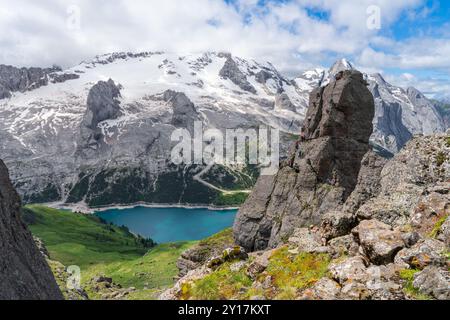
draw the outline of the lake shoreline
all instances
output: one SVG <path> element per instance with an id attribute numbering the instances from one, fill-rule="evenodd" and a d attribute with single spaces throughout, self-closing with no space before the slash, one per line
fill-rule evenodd
<path id="1" fill-rule="evenodd" d="M 94 214 L 98 212 L 102 212 L 114 209 L 123 210 L 127 209 L 131 209 L 139 207 L 152 208 L 173 208 L 194 209 L 221 210 L 225 211 L 230 210 L 239 210 L 240 207 L 226 207 L 210 205 L 200 205 L 178 204 L 158 204 L 142 202 L 138 202 L 133 204 L 114 204 L 106 206 L 96 207 L 91 207 L 84 203 L 68 204 L 61 202 L 52 202 L 50 203 L 43 203 L 38 205 L 47 206 L 51 208 L 57 209 L 70 210 L 74 212 L 80 212 L 86 214 Z"/>

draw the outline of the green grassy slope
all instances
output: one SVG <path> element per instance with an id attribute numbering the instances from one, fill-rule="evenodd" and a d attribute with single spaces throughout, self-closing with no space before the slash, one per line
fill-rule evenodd
<path id="1" fill-rule="evenodd" d="M 144 239 L 136 237 L 125 228 L 121 228 L 104 223 L 96 217 L 78 214 L 67 211 L 53 209 L 41 206 L 34 205 L 25 207 L 23 211 L 23 218 L 28 225 L 32 233 L 43 240 L 49 252 L 52 259 L 59 261 L 65 265 L 77 265 L 83 268 L 100 263 L 106 263 L 119 260 L 126 260 L 138 258 L 146 253 L 150 247 L 150 243 L 146 245 Z"/>
<path id="2" fill-rule="evenodd" d="M 31 205 L 23 208 L 23 219 L 28 225 L 32 233 L 43 241 L 46 246 L 52 260 L 58 261 L 67 266 L 72 265 L 77 265 L 81 268 L 82 283 L 91 298 L 97 298 L 96 294 L 89 289 L 89 282 L 94 276 L 105 275 L 113 278 L 114 282 L 125 288 L 134 287 L 138 290 L 127 298 L 134 299 L 153 299 L 155 291 L 173 284 L 173 279 L 178 273 L 176 262 L 181 253 L 197 242 L 186 242 L 158 245 L 149 249 L 150 241 L 135 236 L 126 229 L 106 224 L 96 217 L 73 213 L 68 211 L 58 210 L 36 205 Z"/>

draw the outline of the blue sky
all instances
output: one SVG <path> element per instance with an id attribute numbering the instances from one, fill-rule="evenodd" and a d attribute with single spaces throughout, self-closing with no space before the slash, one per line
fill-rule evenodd
<path id="1" fill-rule="evenodd" d="M 55 64 L 71 66 L 96 55 L 116 51 L 160 50 L 183 53 L 207 51 L 229 51 L 238 56 L 271 62 L 284 73 L 293 77 L 303 70 L 316 67 L 328 67 L 337 59 L 344 57 L 350 60 L 363 71 L 382 73 L 391 83 L 403 86 L 414 86 L 430 96 L 450 95 L 450 1 L 442 0 L 224 0 L 93 0 L 49 0 L 32 1 L 26 0 L 0 0 L 0 63 L 28 66 L 32 65 L 41 66 Z M 379 10 L 380 28 L 367 28 L 367 21 L 373 17 L 373 6 Z"/>

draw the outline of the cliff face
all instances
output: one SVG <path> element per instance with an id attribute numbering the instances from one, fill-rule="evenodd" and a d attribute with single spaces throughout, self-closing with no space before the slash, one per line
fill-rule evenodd
<path id="1" fill-rule="evenodd" d="M 179 265 L 185 272 L 175 286 L 162 294 L 159 299 L 205 299 L 204 284 L 218 289 L 207 293 L 219 299 L 294 299 L 322 300 L 326 299 L 359 300 L 450 299 L 450 278 L 448 253 L 450 249 L 450 131 L 442 135 L 416 136 L 397 154 L 390 160 L 382 158 L 369 148 L 368 142 L 372 129 L 370 125 L 374 110 L 373 99 L 360 73 L 352 71 L 342 71 L 326 88 L 316 90 L 311 95 L 309 109 L 300 140 L 277 175 L 261 177 L 249 198 L 238 214 L 233 230 L 235 242 L 249 251 L 250 260 L 243 254 L 229 262 L 222 259 L 231 250 L 242 251 L 238 245 L 202 265 L 192 263 Z"/>
<path id="2" fill-rule="evenodd" d="M 32 236 L 20 218 L 20 212 L 21 204 L 19 196 L 12 186 L 9 177 L 7 169 L 3 162 L 0 159 L 0 274 L 0 299 L 13 300 L 23 299 L 26 300 L 53 300 L 62 299 L 62 295 L 50 270 L 46 262 L 34 243 Z"/>
<path id="3" fill-rule="evenodd" d="M 373 129 L 372 122 L 374 115 L 374 100 L 360 71 L 346 70 L 339 73 L 334 80 L 325 87 L 315 89 L 310 96 L 310 102 L 300 140 L 296 145 L 290 156 L 277 175 L 261 177 L 258 181 L 252 194 L 239 211 L 234 227 L 234 235 L 237 243 L 250 251 L 274 247 L 283 242 L 291 235 L 295 228 L 320 223 L 325 213 L 342 209 L 343 205 L 354 189 L 357 183 L 362 159 L 369 150 L 369 139 Z"/>

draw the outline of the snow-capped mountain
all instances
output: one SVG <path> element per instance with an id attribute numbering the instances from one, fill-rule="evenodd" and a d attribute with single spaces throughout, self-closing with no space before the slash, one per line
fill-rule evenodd
<path id="1" fill-rule="evenodd" d="M 364 74 L 365 78 L 374 97 L 376 109 L 374 121 L 374 132 L 371 138 L 372 143 L 376 146 L 381 147 L 391 153 L 396 153 L 411 139 L 413 135 L 420 134 L 427 135 L 445 131 L 446 127 L 443 118 L 435 104 L 416 89 L 412 87 L 405 89 L 392 85 L 385 81 L 381 74 Z M 338 61 L 328 70 L 317 69 L 313 71 L 307 71 L 295 80 L 296 84 L 300 87 L 304 85 L 310 87 L 326 85 L 338 72 L 349 69 L 355 69 L 352 63 L 344 59 Z"/>
<path id="2" fill-rule="evenodd" d="M 253 176 L 242 168 L 213 167 L 199 179 L 200 167 L 179 168 L 170 164 L 171 134 L 176 128 L 185 127 L 191 129 L 193 120 L 201 120 L 205 128 L 247 128 L 265 125 L 282 129 L 282 139 L 292 139 L 292 134 L 298 133 L 306 110 L 308 93 L 285 78 L 269 63 L 261 64 L 222 53 L 209 53 L 183 56 L 157 52 L 135 53 L 117 53 L 100 56 L 67 70 L 39 69 L 28 70 L 9 67 L 0 77 L 5 99 L 0 100 L 0 148 L 1 156 L 8 165 L 17 188 L 26 201 L 52 201 L 85 202 L 91 205 L 101 205 L 142 201 L 161 203 L 222 203 L 222 189 L 236 188 L 245 190 L 251 187 Z M 281 143 L 287 148 L 289 143 Z"/>
<path id="3" fill-rule="evenodd" d="M 157 52 L 117 53 L 99 56 L 67 70 L 0 66 L 0 154 L 10 169 L 13 181 L 26 202 L 63 201 L 70 203 L 85 203 L 91 206 L 142 202 L 157 203 L 177 203 L 229 205 L 252 187 L 256 173 L 253 167 L 197 166 L 174 166 L 169 160 L 173 143 L 169 137 L 176 128 L 192 129 L 194 120 L 201 120 L 205 129 L 249 128 L 265 125 L 281 129 L 282 155 L 299 131 L 307 109 L 310 91 L 318 85 L 323 85 L 339 71 L 353 67 L 345 60 L 337 62 L 329 71 L 318 69 L 305 72 L 294 80 L 289 80 L 278 72 L 271 64 L 242 59 L 226 53 L 209 53 L 181 56 L 176 54 Z M 368 75 L 367 79 L 376 101 L 377 109 L 373 142 L 395 153 L 414 133 L 430 133 L 444 130 L 442 121 L 426 98 L 413 89 L 404 90 L 387 84 L 380 75 Z"/>

